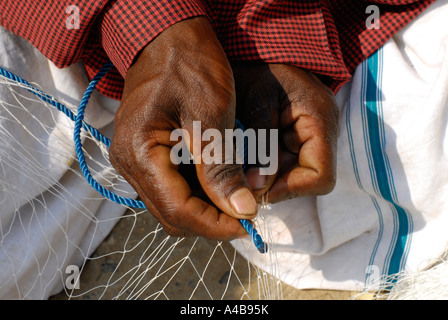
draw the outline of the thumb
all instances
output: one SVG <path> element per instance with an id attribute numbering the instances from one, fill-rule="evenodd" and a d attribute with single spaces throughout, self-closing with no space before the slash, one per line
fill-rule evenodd
<path id="1" fill-rule="evenodd" d="M 237 143 L 234 143 L 233 132 L 233 128 L 220 129 L 207 127 L 207 125 L 202 124 L 196 120 L 193 124 L 193 155 L 198 179 L 204 191 L 210 200 L 220 209 L 231 216 L 240 219 L 251 219 L 255 217 L 257 212 L 257 203 L 250 187 L 243 169 L 243 165 L 244 157 L 241 157 L 241 148 L 237 148 Z"/>

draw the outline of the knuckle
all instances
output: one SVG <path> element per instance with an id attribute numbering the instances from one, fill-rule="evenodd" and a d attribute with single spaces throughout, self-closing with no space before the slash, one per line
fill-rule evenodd
<path id="1" fill-rule="evenodd" d="M 182 230 L 170 225 L 164 224 L 162 226 L 164 230 L 169 236 L 174 237 L 184 237 L 188 236 L 188 233 L 184 230 Z"/>
<path id="2" fill-rule="evenodd" d="M 215 181 L 226 181 L 239 179 L 240 175 L 242 169 L 240 165 L 232 164 L 219 164 L 215 165 L 204 165 L 205 172 L 205 176 L 209 179 Z"/>
<path id="3" fill-rule="evenodd" d="M 164 220 L 167 225 L 173 230 L 178 229 L 180 225 L 180 221 L 179 217 L 175 214 L 164 214 L 163 217 Z"/>
<path id="4" fill-rule="evenodd" d="M 123 165 L 125 162 L 126 157 L 123 155 L 127 152 L 123 149 L 125 149 L 124 144 L 119 141 L 119 139 L 114 137 L 114 139 L 112 139 L 111 144 L 109 148 L 109 157 L 111 161 L 112 165 L 114 165 L 118 164 Z"/>
<path id="5" fill-rule="evenodd" d="M 183 207 L 178 203 L 173 202 L 167 198 L 162 201 L 157 203 L 157 204 L 161 219 L 167 227 L 168 226 L 174 230 L 182 230 L 182 232 L 189 230 L 189 216 L 187 211 L 185 211 Z"/>
<path id="6" fill-rule="evenodd" d="M 336 183 L 336 178 L 335 174 L 332 173 L 334 172 L 327 172 L 323 174 L 317 179 L 317 188 L 316 186 L 317 195 L 325 195 L 330 193 L 334 190 Z"/>

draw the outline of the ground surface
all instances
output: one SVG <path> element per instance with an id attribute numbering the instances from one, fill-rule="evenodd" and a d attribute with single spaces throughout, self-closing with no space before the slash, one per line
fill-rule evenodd
<path id="1" fill-rule="evenodd" d="M 203 239 L 187 239 L 177 242 L 175 238 L 170 238 L 161 230 L 154 232 L 157 227 L 157 223 L 150 215 L 146 214 L 121 220 L 84 266 L 81 275 L 80 290 L 63 291 L 53 299 L 85 299 L 89 300 L 106 299 L 222 299 L 263 299 L 310 300 L 347 299 L 352 296 L 353 292 L 322 290 L 298 290 L 275 280 L 270 275 L 257 272 L 254 267 L 250 267 L 246 260 L 236 253 L 232 246 L 227 243 L 218 244 L 217 242 Z"/>

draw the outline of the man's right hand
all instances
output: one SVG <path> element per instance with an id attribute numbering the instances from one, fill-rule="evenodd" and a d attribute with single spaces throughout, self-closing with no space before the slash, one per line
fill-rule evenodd
<path id="1" fill-rule="evenodd" d="M 257 206 L 240 164 L 196 164 L 190 177 L 185 176 L 178 165 L 170 160 L 170 151 L 177 142 L 169 139 L 174 129 L 185 129 L 193 136 L 193 121 L 201 121 L 202 132 L 209 128 L 219 129 L 224 140 L 224 130 L 235 128 L 235 91 L 232 70 L 208 20 L 202 17 L 179 22 L 165 30 L 143 50 L 127 74 L 121 104 L 115 118 L 115 127 L 110 152 L 111 163 L 134 188 L 151 213 L 156 217 L 170 235 L 183 236 L 197 235 L 212 239 L 228 240 L 247 235 L 237 219 L 253 219 L 256 214 Z M 189 149 L 197 161 L 207 143 L 203 142 L 196 150 L 190 142 Z M 198 180 L 198 185 L 193 185 L 194 178 Z"/>

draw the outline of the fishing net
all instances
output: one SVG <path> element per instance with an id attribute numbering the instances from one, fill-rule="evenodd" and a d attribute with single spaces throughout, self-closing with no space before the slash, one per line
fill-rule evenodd
<path id="1" fill-rule="evenodd" d="M 273 259 L 272 270 L 265 272 L 250 262 L 250 255 L 261 254 L 252 247 L 242 255 L 231 244 L 198 238 L 178 238 L 167 235 L 158 223 L 146 209 L 138 209 L 108 200 L 88 184 L 78 162 L 73 135 L 74 120 L 83 89 L 87 83 L 80 64 L 75 65 L 62 72 L 37 55 L 27 58 L 27 64 L 41 65 L 41 76 L 36 77 L 36 82 L 28 83 L 25 79 L 5 70 L 0 79 L 0 199 L 2 206 L 0 220 L 0 260 L 3 270 L 0 285 L 0 294 L 7 298 L 30 299 L 50 297 L 77 299 L 282 299 L 282 284 L 275 275 L 275 247 L 270 248 L 268 255 Z M 97 134 L 81 129 L 82 151 L 92 177 L 104 188 L 123 198 L 136 199 L 137 194 L 109 163 L 108 146 L 98 140 Z M 118 103 L 94 92 L 86 110 L 84 127 L 95 127 L 106 137 L 111 137 L 113 130 L 112 119 Z M 44 77 L 61 72 L 57 83 L 49 83 Z M 267 219 L 262 209 L 258 219 Z M 269 238 L 269 227 L 261 231 Z M 24 73 L 30 77 L 32 71 Z"/>

